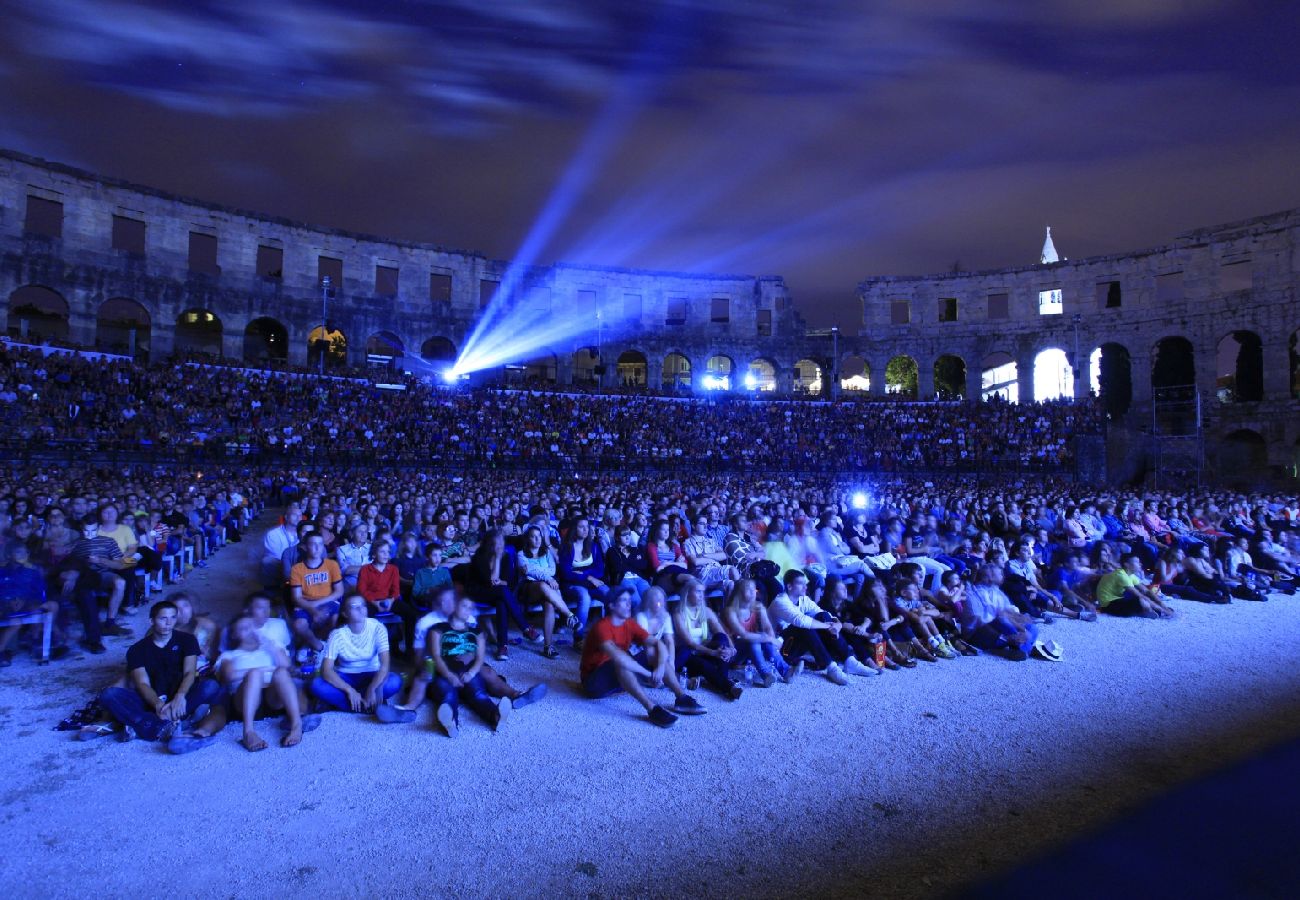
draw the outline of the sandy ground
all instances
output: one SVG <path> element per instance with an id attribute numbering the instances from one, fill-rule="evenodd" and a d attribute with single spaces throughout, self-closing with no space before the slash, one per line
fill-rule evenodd
<path id="1" fill-rule="evenodd" d="M 1300 666 L 1294 646 L 1300 599 L 1219 607 L 1180 603 L 1176 622 L 1055 623 L 1049 632 L 1067 648 L 1064 664 L 965 657 L 837 687 L 812 676 L 731 702 L 700 692 L 711 713 L 661 732 L 647 724 L 629 697 L 590 702 L 577 696 L 576 654 L 552 662 L 518 648 L 502 669 L 519 686 L 544 678 L 552 690 L 545 702 L 519 712 L 495 735 L 465 712 L 459 740 L 438 733 L 428 706 L 415 725 L 383 726 L 367 718 L 335 713 L 297 749 L 246 753 L 231 726 L 216 747 L 176 758 L 147 743 L 76 742 L 51 726 L 115 676 L 127 641 L 110 638 L 110 654 L 37 667 L 24 656 L 0 674 L 0 730 L 5 762 L 0 787 L 0 881 L 19 896 L 484 896 L 522 895 L 651 896 L 932 896 L 997 872 L 1104 822 L 1162 790 L 1300 732 Z M 208 610 L 225 613 L 252 582 L 261 537 L 250 536 L 186 579 Z"/>

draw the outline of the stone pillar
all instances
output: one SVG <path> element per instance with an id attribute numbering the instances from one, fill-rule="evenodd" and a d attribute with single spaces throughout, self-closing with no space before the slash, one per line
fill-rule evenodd
<path id="1" fill-rule="evenodd" d="M 918 400 L 931 400 L 935 394 L 934 366 L 932 360 L 928 363 L 918 358 L 917 362 L 918 372 Z"/>
<path id="2" fill-rule="evenodd" d="M 966 399 L 971 400 L 976 400 L 981 398 L 982 388 L 982 361 L 977 361 L 973 363 L 968 362 L 966 372 Z"/>
<path id="3" fill-rule="evenodd" d="M 556 383 L 563 386 L 571 386 L 573 383 L 573 363 L 572 356 L 567 354 L 556 354 Z"/>
<path id="4" fill-rule="evenodd" d="M 1194 357 L 1195 385 L 1199 390 L 1203 406 L 1207 407 L 1211 404 L 1217 404 L 1217 344 L 1204 346 L 1198 341 L 1193 342 Z"/>
<path id="5" fill-rule="evenodd" d="M 1269 401 L 1287 401 L 1291 399 L 1291 371 L 1290 348 L 1291 334 L 1284 334 L 1269 340 L 1264 340 L 1263 353 L 1264 400 Z"/>
<path id="6" fill-rule="evenodd" d="M 171 356 L 174 350 L 175 326 L 169 322 L 159 322 L 154 325 L 152 332 L 150 353 L 151 361 L 161 361 Z"/>
<path id="7" fill-rule="evenodd" d="M 785 366 L 777 370 L 776 377 L 776 394 L 784 396 L 791 396 L 794 392 L 794 379 L 793 366 Z"/>
<path id="8" fill-rule="evenodd" d="M 1036 354 L 1032 351 L 1024 352 L 1018 352 L 1015 358 L 1017 369 L 1017 379 L 1019 400 L 1023 403 L 1030 403 L 1035 401 L 1034 388 L 1034 359 Z"/>
<path id="9" fill-rule="evenodd" d="M 1134 404 L 1149 404 L 1152 398 L 1152 350 L 1147 348 L 1130 351 L 1130 377 L 1132 388 L 1132 399 Z"/>
<path id="10" fill-rule="evenodd" d="M 287 351 L 288 362 L 293 365 L 306 366 L 308 359 L 308 350 L 306 336 L 292 329 L 288 329 L 287 342 L 288 342 Z"/>
<path id="11" fill-rule="evenodd" d="M 879 397 L 885 394 L 885 382 L 888 357 L 878 356 L 863 357 L 867 361 L 870 384 L 869 395 Z"/>
<path id="12" fill-rule="evenodd" d="M 222 357 L 227 360 L 238 361 L 243 359 L 244 327 L 232 328 L 226 325 L 222 335 Z"/>

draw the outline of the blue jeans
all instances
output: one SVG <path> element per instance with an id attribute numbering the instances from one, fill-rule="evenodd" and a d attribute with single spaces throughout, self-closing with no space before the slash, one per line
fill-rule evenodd
<path id="1" fill-rule="evenodd" d="M 585 632 L 593 599 L 603 602 L 608 592 L 608 588 L 604 587 L 597 588 L 589 585 L 580 585 L 572 584 L 563 586 L 562 595 L 566 602 L 571 606 L 576 604 L 578 608 L 576 613 L 580 623 L 580 629 Z"/>
<path id="2" fill-rule="evenodd" d="M 351 711 L 351 706 L 345 693 L 321 677 L 317 677 L 310 683 L 310 690 L 313 696 L 322 702 L 339 710 Z M 373 680 L 376 672 L 347 673 L 336 672 L 339 678 L 356 690 L 364 694 Z M 381 699 L 385 700 L 397 694 L 401 687 L 401 675 L 390 672 L 382 686 Z"/>
<path id="3" fill-rule="evenodd" d="M 995 618 L 990 622 L 975 629 L 968 635 L 970 642 L 981 649 L 993 651 L 1009 647 L 1020 650 L 1028 655 L 1038 637 L 1038 628 L 1032 624 L 1025 624 L 1026 639 L 1020 643 L 1016 643 L 1011 636 L 1016 634 L 1016 629 L 1009 623 L 999 618 Z"/>
<path id="4" fill-rule="evenodd" d="M 459 688 L 454 687 L 450 682 L 441 677 L 435 678 L 433 685 L 435 705 L 447 704 L 451 707 L 455 721 L 459 726 L 459 708 L 462 701 L 480 717 L 490 724 L 495 725 L 499 714 L 498 706 L 487 693 L 481 674 L 477 674 Z"/>
<path id="5" fill-rule="evenodd" d="M 760 673 L 766 675 L 774 670 L 778 676 L 784 676 L 790 667 L 775 646 L 771 643 L 754 641 L 740 641 L 740 646 L 742 655 L 755 665 Z"/>
<path id="6" fill-rule="evenodd" d="M 147 708 L 143 699 L 134 688 L 110 687 L 101 692 L 99 699 L 104 708 L 120 723 L 133 729 L 140 738 L 149 741 L 157 741 L 167 723 L 153 711 Z M 199 677 L 186 694 L 187 713 L 191 719 L 200 705 L 212 705 L 218 702 L 223 694 L 223 687 L 213 679 Z"/>
<path id="7" fill-rule="evenodd" d="M 643 597 L 645 592 L 652 585 L 642 576 L 630 573 L 625 573 L 619 586 L 631 586 L 636 592 L 638 603 L 633 606 L 639 606 L 639 600 Z"/>

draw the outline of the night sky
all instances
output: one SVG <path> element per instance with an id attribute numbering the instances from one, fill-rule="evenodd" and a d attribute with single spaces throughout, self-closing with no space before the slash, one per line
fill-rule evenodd
<path id="1" fill-rule="evenodd" d="M 916 0 L 912 2 L 720 0 L 654 4 L 627 0 L 421 3 L 390 0 L 189 0 L 180 4 L 107 0 L 0 0 L 0 146 L 199 198 L 330 226 L 512 257 L 550 202 L 550 214 L 535 260 L 784 276 L 810 322 L 857 328 L 856 282 L 869 275 L 928 273 L 1035 263 L 1047 223 L 1063 256 L 1080 257 L 1163 244 L 1179 231 L 1300 206 L 1300 5 L 1242 0 Z"/>

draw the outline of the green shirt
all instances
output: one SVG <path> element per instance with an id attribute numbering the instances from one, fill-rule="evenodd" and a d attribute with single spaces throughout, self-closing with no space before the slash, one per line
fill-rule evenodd
<path id="1" fill-rule="evenodd" d="M 412 584 L 411 595 L 413 600 L 420 600 L 428 597 L 436 591 L 453 583 L 450 571 L 443 565 L 436 568 L 426 566 L 417 570 Z"/>
<path id="2" fill-rule="evenodd" d="M 1140 579 L 1134 575 L 1121 568 L 1104 576 L 1099 580 L 1096 592 L 1097 599 L 1100 606 L 1105 607 L 1110 603 L 1121 598 L 1125 591 L 1140 584 Z"/>

